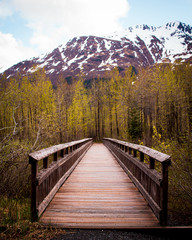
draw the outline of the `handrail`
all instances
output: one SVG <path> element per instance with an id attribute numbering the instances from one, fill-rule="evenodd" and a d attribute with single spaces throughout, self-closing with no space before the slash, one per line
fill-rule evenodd
<path id="1" fill-rule="evenodd" d="M 57 145 L 29 154 L 29 162 L 31 165 L 31 220 L 35 222 L 45 209 L 54 196 L 55 194 L 67 178 L 71 173 L 82 158 L 92 143 L 92 138 L 88 138 L 77 141 L 74 141 L 69 143 L 61 144 Z M 38 172 L 38 164 L 43 160 L 43 169 Z M 49 165 L 49 157 L 53 155 L 53 160 Z"/>
<path id="2" fill-rule="evenodd" d="M 170 156 L 152 149 L 145 146 L 126 142 L 115 139 L 108 138 L 104 138 L 103 141 L 104 143 L 109 149 L 132 180 L 144 197 L 154 212 L 156 216 L 159 220 L 161 225 L 167 225 L 167 213 L 168 191 L 168 167 L 171 163 Z M 160 162 L 161 166 L 161 173 L 155 170 L 155 161 Z M 149 165 L 144 162 L 145 155 L 149 156 Z M 137 156 L 139 152 L 139 160 Z"/>
<path id="3" fill-rule="evenodd" d="M 39 161 L 43 159 L 44 158 L 48 157 L 48 156 L 57 152 L 79 144 L 84 143 L 92 139 L 90 138 L 85 138 L 87 139 L 77 140 L 79 141 L 74 141 L 67 143 L 57 145 L 53 146 L 37 151 L 30 154 L 29 155 L 31 158 L 37 161 Z"/>
<path id="4" fill-rule="evenodd" d="M 170 163 L 170 156 L 168 155 L 158 151 L 145 146 L 131 143 L 122 141 L 115 139 L 109 138 L 105 138 L 103 139 L 107 139 L 107 140 L 115 142 L 129 148 L 143 153 L 149 156 L 150 157 L 154 158 L 156 161 L 161 162 L 161 163 L 165 161 L 169 161 Z"/>

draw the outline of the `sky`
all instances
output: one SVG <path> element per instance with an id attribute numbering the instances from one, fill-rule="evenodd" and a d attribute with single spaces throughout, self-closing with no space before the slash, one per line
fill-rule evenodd
<path id="1" fill-rule="evenodd" d="M 76 36 L 93 35 L 104 35 L 116 31 L 120 31 L 129 27 L 141 24 L 145 24 L 158 27 L 163 25 L 168 22 L 179 21 L 183 22 L 192 26 L 192 0 L 0 0 L 0 72 L 23 60 L 51 51 L 58 46 L 65 43 L 70 39 Z"/>

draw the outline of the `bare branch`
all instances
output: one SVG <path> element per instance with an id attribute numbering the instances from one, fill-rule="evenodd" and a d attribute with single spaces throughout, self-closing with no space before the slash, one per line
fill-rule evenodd
<path id="1" fill-rule="evenodd" d="M 19 108 L 20 104 L 18 106 L 13 109 L 13 117 L 12 115 L 13 119 L 15 125 L 13 131 L 13 135 L 16 135 L 17 134 L 16 129 L 18 124 L 15 119 L 15 110 Z"/>
<path id="2" fill-rule="evenodd" d="M 0 129 L 0 131 L 6 130 L 7 129 L 14 128 L 16 126 L 12 126 L 8 127 L 5 127 Z"/>
<path id="3" fill-rule="evenodd" d="M 32 152 L 36 145 L 39 139 L 39 138 L 41 131 L 41 127 L 39 123 L 38 131 L 37 132 L 36 139 L 31 149 L 30 148 L 30 152 Z M 41 123 L 41 120 L 40 121 Z"/>

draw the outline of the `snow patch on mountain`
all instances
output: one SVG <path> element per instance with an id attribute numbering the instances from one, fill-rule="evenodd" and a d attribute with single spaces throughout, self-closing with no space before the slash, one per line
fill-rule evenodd
<path id="1" fill-rule="evenodd" d="M 156 63 L 169 62 L 173 62 L 178 59 L 182 61 L 191 61 L 192 57 L 192 27 L 183 23 L 176 21 L 178 22 L 170 22 L 163 26 L 159 27 L 148 26 L 143 24 L 128 28 L 122 31 L 98 37 L 94 36 L 86 36 L 76 37 L 64 44 L 57 47 L 50 53 L 44 54 L 19 63 L 13 66 L 6 71 L 5 72 L 7 76 L 11 77 L 15 75 L 19 72 L 24 75 L 28 75 L 36 71 L 36 70 L 44 68 L 48 77 L 52 80 L 53 84 L 57 81 L 57 78 L 61 75 L 66 78 L 76 77 L 78 74 L 83 72 L 87 79 L 98 77 L 102 77 L 106 71 L 113 69 L 116 65 L 122 71 L 131 65 L 137 68 L 150 66 Z"/>
<path id="2" fill-rule="evenodd" d="M 153 58 L 155 62 L 161 62 L 160 58 L 158 61 L 157 60 L 158 57 L 153 55 L 152 51 L 151 51 L 154 46 L 152 43 L 153 38 L 155 37 L 160 41 L 156 43 L 156 46 L 158 46 L 159 50 L 163 49 L 161 58 L 169 58 L 173 62 L 175 59 L 174 55 L 179 55 L 186 52 L 187 50 L 187 44 L 185 44 L 185 33 L 189 37 L 192 42 L 192 27 L 183 23 L 176 21 L 177 22 L 172 22 L 168 23 L 165 25 L 160 27 L 156 27 L 145 25 L 138 25 L 129 28 L 120 32 L 115 32 L 115 33 L 103 36 L 104 38 L 111 39 L 119 41 L 126 41 L 127 39 L 131 41 L 136 45 L 140 44 L 138 43 L 138 37 L 144 41 L 148 49 L 152 54 Z"/>

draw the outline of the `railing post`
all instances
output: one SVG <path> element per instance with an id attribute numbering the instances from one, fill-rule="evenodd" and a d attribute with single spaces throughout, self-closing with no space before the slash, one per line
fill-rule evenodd
<path id="1" fill-rule="evenodd" d="M 55 152 L 54 155 L 54 161 L 57 161 L 58 157 L 58 152 Z"/>
<path id="2" fill-rule="evenodd" d="M 162 212 L 160 218 L 160 224 L 163 226 L 167 225 L 167 213 L 168 197 L 168 168 L 170 164 L 170 162 L 168 161 L 163 163 L 162 164 L 162 179 L 161 196 L 161 204 Z"/>
<path id="3" fill-rule="evenodd" d="M 31 221 L 33 222 L 37 220 L 38 219 L 37 206 L 38 193 L 37 188 L 37 180 L 38 166 L 37 161 L 31 157 L 29 157 L 29 162 L 31 165 Z"/>
<path id="4" fill-rule="evenodd" d="M 61 158 L 65 157 L 64 156 L 64 149 L 62 149 L 60 155 L 61 153 Z"/>
<path id="5" fill-rule="evenodd" d="M 155 159 L 151 157 L 150 158 L 150 166 L 149 164 L 150 169 L 154 169 L 155 167 Z"/>
<path id="6" fill-rule="evenodd" d="M 73 146 L 70 146 L 70 154 L 73 150 Z"/>
<path id="7" fill-rule="evenodd" d="M 48 157 L 47 157 L 43 159 L 43 167 L 44 169 L 48 168 Z"/>
<path id="8" fill-rule="evenodd" d="M 140 152 L 140 161 L 143 162 L 144 162 L 144 153 L 142 152 Z"/>
<path id="9" fill-rule="evenodd" d="M 131 156 L 132 152 L 132 148 L 129 147 L 129 153 Z"/>
<path id="10" fill-rule="evenodd" d="M 127 154 L 128 150 L 128 147 L 126 145 L 125 147 L 125 151 Z"/>
<path id="11" fill-rule="evenodd" d="M 68 148 L 68 146 L 65 150 L 65 154 L 68 154 L 69 153 Z"/>

